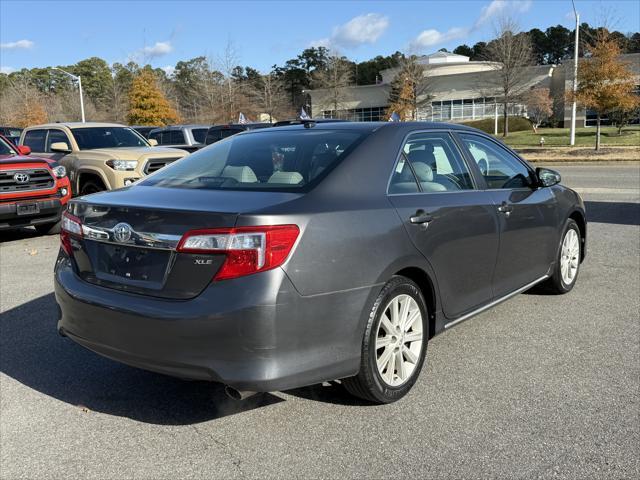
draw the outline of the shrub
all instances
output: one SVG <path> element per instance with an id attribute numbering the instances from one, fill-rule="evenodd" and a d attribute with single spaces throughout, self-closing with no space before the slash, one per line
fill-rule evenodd
<path id="1" fill-rule="evenodd" d="M 494 118 L 484 118 L 486 119 L 464 122 L 462 124 L 478 129 L 490 134 L 494 134 Z M 531 130 L 532 126 L 531 122 L 527 119 L 523 117 L 509 117 L 509 131 L 511 132 Z M 498 133 L 502 132 L 504 127 L 504 120 L 501 116 L 498 121 Z"/>

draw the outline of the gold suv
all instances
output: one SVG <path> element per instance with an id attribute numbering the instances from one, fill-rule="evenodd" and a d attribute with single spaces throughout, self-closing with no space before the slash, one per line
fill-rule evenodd
<path id="1" fill-rule="evenodd" d="M 187 155 L 184 150 L 154 146 L 158 144 L 153 140 L 147 140 L 130 127 L 117 124 L 87 122 L 89 123 L 54 123 L 28 127 L 21 133 L 20 144 L 29 146 L 34 155 L 52 158 L 64 165 L 69 173 L 73 193 L 81 195 L 93 193 L 98 191 L 121 188 L 129 185 L 144 176 L 153 173 L 166 165 Z"/>

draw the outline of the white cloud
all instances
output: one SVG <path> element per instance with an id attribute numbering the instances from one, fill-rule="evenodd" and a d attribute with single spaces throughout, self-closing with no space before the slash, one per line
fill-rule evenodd
<path id="1" fill-rule="evenodd" d="M 140 53 L 148 57 L 153 58 L 162 56 L 167 54 L 171 52 L 173 48 L 170 42 L 166 41 L 167 42 L 157 42 L 152 46 L 148 46 L 143 48 Z"/>
<path id="2" fill-rule="evenodd" d="M 161 42 L 157 42 L 151 46 L 146 46 L 143 48 L 137 50 L 129 55 L 128 58 L 129 61 L 142 62 L 148 62 L 156 58 L 161 57 L 168 54 L 173 51 L 173 47 L 170 40 Z"/>
<path id="3" fill-rule="evenodd" d="M 165 72 L 167 76 L 171 76 L 173 75 L 175 71 L 175 67 L 170 65 L 165 66 L 160 68 Z"/>
<path id="4" fill-rule="evenodd" d="M 420 33 L 411 43 L 411 47 L 415 49 L 420 49 L 447 42 L 464 37 L 469 34 L 469 28 L 464 28 L 454 27 L 445 32 L 441 32 L 434 29 L 427 29 Z"/>
<path id="5" fill-rule="evenodd" d="M 529 10 L 532 4 L 532 0 L 492 0 L 489 4 L 482 8 L 481 13 L 473 26 L 477 28 L 486 23 L 505 13 L 523 13 Z"/>
<path id="6" fill-rule="evenodd" d="M 364 44 L 374 44 L 387 29 L 389 25 L 389 21 L 388 17 L 375 13 L 369 13 L 354 17 L 346 23 L 342 25 L 336 26 L 333 30 L 331 37 L 317 40 L 310 43 L 314 46 L 354 48 Z"/>
<path id="7" fill-rule="evenodd" d="M 410 48 L 414 50 L 419 50 L 463 38 L 467 36 L 487 23 L 504 14 L 510 14 L 523 13 L 529 10 L 532 4 L 532 0 L 492 0 L 489 4 L 485 5 L 481 10 L 480 14 L 472 26 L 468 27 L 454 27 L 444 32 L 434 29 L 427 29 L 421 32 L 410 44 Z"/>
<path id="8" fill-rule="evenodd" d="M 9 74 L 15 71 L 16 69 L 12 67 L 8 66 L 0 66 L 0 73 L 5 74 Z"/>
<path id="9" fill-rule="evenodd" d="M 0 49 L 4 50 L 27 49 L 32 48 L 35 44 L 33 41 L 24 39 L 13 42 L 9 42 L 0 44 Z"/>

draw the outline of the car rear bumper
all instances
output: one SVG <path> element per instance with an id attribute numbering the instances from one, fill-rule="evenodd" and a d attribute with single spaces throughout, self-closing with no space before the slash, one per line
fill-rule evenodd
<path id="1" fill-rule="evenodd" d="M 13 200 L 9 203 L 0 203 L 0 230 L 17 228 L 41 224 L 53 223 L 59 221 L 62 212 L 63 204 L 61 198 L 45 198 L 43 199 L 37 199 Z M 17 206 L 23 204 L 38 204 L 38 213 L 22 215 L 17 215 Z"/>
<path id="2" fill-rule="evenodd" d="M 310 297 L 301 297 L 282 270 L 276 269 L 237 279 L 212 283 L 200 296 L 188 301 L 169 300 L 121 292 L 83 282 L 73 271 L 69 261 L 62 254 L 56 265 L 55 294 L 62 313 L 58 325 L 60 333 L 99 354 L 129 365 L 177 377 L 221 382 L 241 390 L 256 391 L 272 391 L 288 389 L 353 375 L 358 373 L 363 324 L 362 309 L 369 300 L 370 288 Z"/>

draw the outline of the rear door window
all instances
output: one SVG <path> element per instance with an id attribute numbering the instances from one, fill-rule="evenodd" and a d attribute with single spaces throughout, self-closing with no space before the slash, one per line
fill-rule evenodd
<path id="1" fill-rule="evenodd" d="M 47 130 L 42 129 L 26 131 L 23 143 L 25 146 L 29 146 L 32 152 L 45 152 L 45 142 Z"/>
<path id="2" fill-rule="evenodd" d="M 207 134 L 206 136 L 205 143 L 208 145 L 216 142 L 220 140 L 221 138 L 219 129 L 210 129 Z"/>
<path id="3" fill-rule="evenodd" d="M 208 129 L 204 128 L 195 128 L 191 130 L 192 135 L 195 143 L 204 143 L 206 138 L 207 132 Z"/>
<path id="4" fill-rule="evenodd" d="M 403 147 L 402 158 L 409 163 L 414 174 L 418 181 L 421 191 L 426 192 L 455 191 L 460 190 L 469 190 L 474 188 L 470 172 L 451 137 L 448 133 L 436 132 L 419 132 L 411 135 Z M 397 167 L 393 177 L 396 178 L 402 174 L 397 172 Z M 394 192 L 390 188 L 390 194 Z"/>
<path id="5" fill-rule="evenodd" d="M 172 145 L 182 145 L 186 143 L 185 141 L 184 134 L 182 130 L 170 130 L 164 133 L 168 137 L 168 141 L 165 141 L 165 144 Z"/>

